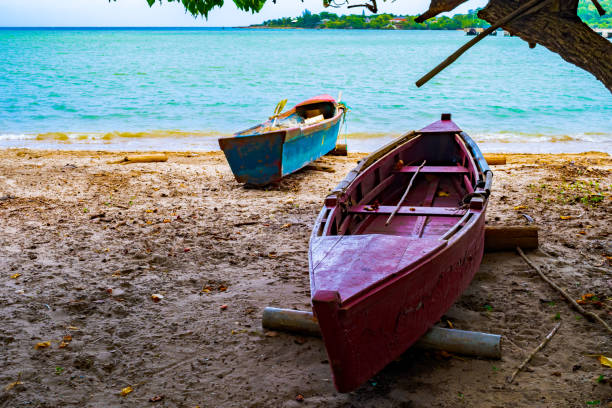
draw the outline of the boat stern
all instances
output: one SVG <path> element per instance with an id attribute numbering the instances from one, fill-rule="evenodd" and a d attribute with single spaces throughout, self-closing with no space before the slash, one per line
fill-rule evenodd
<path id="1" fill-rule="evenodd" d="M 282 174 L 282 159 L 283 147 L 286 131 L 270 132 L 264 134 L 222 138 L 219 139 L 219 144 L 224 153 L 234 175 L 238 182 L 256 185 L 264 185 L 281 180 Z"/>

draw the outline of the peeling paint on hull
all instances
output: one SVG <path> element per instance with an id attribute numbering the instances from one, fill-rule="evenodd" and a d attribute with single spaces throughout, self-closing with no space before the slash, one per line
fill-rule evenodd
<path id="1" fill-rule="evenodd" d="M 334 149 L 342 121 L 344 111 L 342 107 L 337 105 L 330 97 L 335 106 L 335 112 L 333 117 L 312 125 L 258 133 L 258 130 L 272 125 L 270 121 L 238 133 L 231 137 L 219 139 L 219 144 L 224 153 L 234 175 L 237 181 L 254 185 L 264 185 L 280 181 L 281 178 L 298 170 Z M 295 114 L 295 107 L 289 111 L 284 113 L 279 117 L 286 118 Z"/>

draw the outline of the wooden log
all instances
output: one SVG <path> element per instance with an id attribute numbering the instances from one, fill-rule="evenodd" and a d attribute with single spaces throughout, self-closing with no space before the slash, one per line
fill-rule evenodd
<path id="1" fill-rule="evenodd" d="M 320 336 L 320 330 L 318 322 L 313 313 L 309 312 L 287 309 L 283 309 L 270 307 L 266 307 L 264 310 L 262 320 L 262 325 L 264 329 L 281 331 L 314 336 Z"/>
<path id="2" fill-rule="evenodd" d="M 497 154 L 485 154 L 484 157 L 488 164 L 491 165 L 504 165 L 507 163 L 505 155 Z"/>
<path id="3" fill-rule="evenodd" d="M 514 251 L 517 246 L 528 249 L 536 249 L 538 246 L 538 226 L 485 226 L 485 252 L 504 251 Z"/>
<path id="4" fill-rule="evenodd" d="M 331 156 L 346 156 L 348 155 L 347 144 L 337 144 L 335 148 L 333 150 L 326 154 L 326 155 Z"/>
<path id="5" fill-rule="evenodd" d="M 168 156 L 165 154 L 148 154 L 144 155 L 130 155 L 125 157 L 121 160 L 110 163 L 117 164 L 141 163 L 158 162 L 165 162 L 168 160 Z"/>
<path id="6" fill-rule="evenodd" d="M 442 350 L 453 353 L 495 359 L 501 358 L 501 336 L 491 334 L 433 327 L 413 346 L 425 349 Z M 264 329 L 289 332 L 320 337 L 320 330 L 316 317 L 310 312 L 266 307 L 263 312 L 262 325 Z"/>

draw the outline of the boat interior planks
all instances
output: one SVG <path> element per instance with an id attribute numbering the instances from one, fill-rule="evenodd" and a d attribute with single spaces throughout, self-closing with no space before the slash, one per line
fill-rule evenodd
<path id="1" fill-rule="evenodd" d="M 490 171 L 476 144 L 445 113 L 441 120 L 379 150 L 378 158 L 365 158 L 326 199 L 314 227 L 310 242 L 309 261 L 313 310 L 319 321 L 337 389 L 343 393 L 353 390 L 406 350 L 440 318 L 469 284 L 481 261 L 484 247 L 484 217 L 492 180 Z"/>

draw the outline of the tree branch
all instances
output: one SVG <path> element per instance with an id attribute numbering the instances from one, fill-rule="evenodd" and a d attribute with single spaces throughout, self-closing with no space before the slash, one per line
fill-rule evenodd
<path id="1" fill-rule="evenodd" d="M 605 10 L 598 1 L 599 0 L 591 0 L 593 4 L 597 10 L 600 16 L 602 16 L 606 14 L 606 12 Z"/>
<path id="2" fill-rule="evenodd" d="M 612 92 L 612 43 L 596 33 L 576 16 L 575 11 L 578 2 L 574 0 L 561 0 L 559 12 L 552 12 L 546 9 L 514 21 L 501 25 L 504 29 L 517 36 L 529 43 L 537 43 L 560 55 L 565 60 L 591 73 L 599 80 Z M 488 5 L 477 13 L 479 17 L 489 22 L 493 23 L 521 5 L 515 0 L 490 0 Z"/>
<path id="3" fill-rule="evenodd" d="M 368 3 L 364 4 L 351 5 L 347 6 L 347 8 L 364 7 L 368 9 L 371 12 L 375 14 L 378 10 L 376 0 L 371 0 L 371 2 L 369 5 Z"/>

